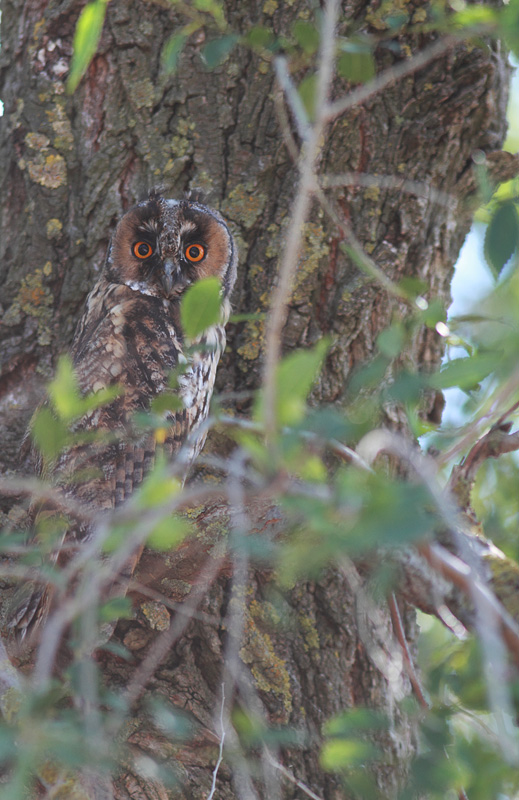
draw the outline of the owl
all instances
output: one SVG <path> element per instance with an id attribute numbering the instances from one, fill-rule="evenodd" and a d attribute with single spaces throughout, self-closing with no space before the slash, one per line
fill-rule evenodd
<path id="1" fill-rule="evenodd" d="M 103 272 L 88 297 L 74 337 L 70 353 L 80 392 L 85 395 L 118 386 L 118 397 L 86 414 L 75 424 L 76 433 L 101 432 L 94 442 L 74 445 L 59 458 L 54 467 L 54 476 L 63 493 L 95 510 L 116 508 L 135 491 L 154 463 L 157 437 L 148 433 L 144 437 L 131 434 L 134 413 L 149 409 L 152 400 L 169 389 L 168 380 L 172 372 L 183 365 L 177 383 L 180 410 L 166 412 L 162 450 L 172 460 L 187 440 L 187 465 L 199 454 L 207 435 L 202 424 L 207 417 L 219 359 L 225 345 L 225 325 L 231 308 L 229 299 L 236 278 L 237 256 L 235 242 L 226 223 L 218 212 L 192 199 L 173 200 L 153 191 L 147 199 L 129 210 L 118 223 L 109 246 Z M 198 280 L 214 275 L 221 281 L 222 321 L 206 331 L 196 342 L 196 350 L 186 351 L 180 316 L 182 294 Z M 34 588 L 14 612 L 10 624 L 20 641 L 44 619 L 53 600 L 51 587 Z M 91 524 L 78 521 L 71 523 L 53 557 L 57 564 L 66 563 L 71 548 L 92 536 Z M 126 579 L 132 574 L 140 553 L 125 568 Z M 81 472 L 87 475 L 84 481 L 73 478 Z"/>

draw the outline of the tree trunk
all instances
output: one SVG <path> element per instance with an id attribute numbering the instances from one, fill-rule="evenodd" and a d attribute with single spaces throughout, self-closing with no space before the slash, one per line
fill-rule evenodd
<path id="1" fill-rule="evenodd" d="M 188 40 L 175 75 L 162 72 L 160 55 L 165 42 L 185 21 L 169 3 L 110 3 L 98 51 L 74 96 L 64 93 L 74 30 L 82 3 L 71 0 L 3 2 L 0 89 L 6 112 L 0 122 L 2 177 L 0 263 L 1 293 L 0 462 L 5 474 L 16 472 L 20 439 L 59 354 L 68 347 L 86 295 L 100 272 L 111 231 L 118 218 L 152 185 L 165 183 L 174 197 L 193 187 L 202 188 L 231 224 L 240 248 L 240 268 L 232 305 L 237 312 L 266 312 L 298 177 L 281 135 L 273 97 L 276 87 L 270 63 L 241 45 L 223 65 L 208 71 L 199 54 L 211 30 L 202 28 Z M 453 265 L 470 224 L 464 196 L 473 152 L 498 150 L 504 137 L 508 68 L 496 44 L 458 44 L 424 68 L 396 81 L 337 119 L 325 144 L 321 174 L 364 173 L 395 176 L 394 188 L 350 186 L 335 190 L 334 199 L 365 249 L 391 279 L 419 278 L 427 298 L 447 302 Z M 329 800 L 348 796 L 336 774 L 324 772 L 318 761 L 323 722 L 343 710 L 358 705 L 384 710 L 391 724 L 377 739 L 386 757 L 373 769 L 384 798 L 396 794 L 414 750 L 414 727 L 396 701 L 410 689 L 404 676 L 395 689 L 375 657 L 377 630 L 368 634 L 350 577 L 335 569 L 282 593 L 269 570 L 250 570 L 240 618 L 244 628 L 238 654 L 251 691 L 269 722 L 302 731 L 302 741 L 282 748 L 279 759 L 316 794 Z M 223 654 L 231 635 L 224 620 L 232 619 L 231 569 L 225 568 L 202 598 L 197 614 L 162 660 L 125 729 L 130 753 L 113 786 L 117 798 L 208 798 L 218 752 Z M 333 342 L 312 402 L 342 404 L 351 370 L 374 356 L 376 336 L 395 316 L 404 319 L 409 309 L 367 278 L 339 248 L 340 233 L 316 203 L 304 229 L 304 245 L 285 328 L 284 349 L 309 346 L 328 333 Z M 184 601 L 212 543 L 223 536 L 229 510 L 216 501 L 196 512 L 201 537 L 171 558 L 145 553 L 137 579 L 176 602 Z M 105 683 L 114 688 L 127 684 L 169 622 L 165 605 L 136 596 L 136 618 L 119 623 L 115 636 L 132 652 L 130 662 L 108 653 L 99 658 Z M 259 386 L 264 322 L 253 320 L 228 325 L 228 347 L 216 381 L 221 392 L 248 393 Z M 221 765 L 217 778 L 217 798 L 304 796 L 274 768 L 265 767 L 253 781 L 238 761 Z M 224 10 L 231 29 L 241 34 L 260 24 L 286 34 L 295 19 L 310 15 L 304 0 L 284 4 L 227 0 Z M 189 717 L 193 737 L 177 745 L 153 724 L 149 699 L 164 698 Z M 439 363 L 443 343 L 435 330 L 423 327 L 404 356 L 416 369 L 428 371 Z M 341 29 L 352 19 L 369 31 L 381 30 L 377 0 L 344 2 Z M 407 193 L 398 181 L 402 176 L 450 194 L 449 204 Z M 255 529 L 273 537 L 283 527 L 270 508 L 251 509 Z M 172 788 L 148 766 L 145 755 L 173 769 L 180 783 Z M 375 56 L 379 71 L 401 61 L 403 56 L 379 46 Z M 426 36 L 399 36 L 402 55 L 427 46 Z M 385 423 L 403 429 L 405 420 L 397 407 L 387 407 Z M 249 394 L 232 403 L 239 414 L 249 412 Z M 404 610 L 410 642 L 415 634 L 412 610 Z M 389 633 L 389 614 L 380 607 L 378 623 Z M 333 93 L 340 98 L 351 86 L 337 79 Z M 435 414 L 433 397 L 423 412 Z"/>

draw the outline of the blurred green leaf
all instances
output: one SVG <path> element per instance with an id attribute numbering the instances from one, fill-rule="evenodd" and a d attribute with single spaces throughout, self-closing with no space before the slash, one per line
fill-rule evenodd
<path id="1" fill-rule="evenodd" d="M 162 66 L 165 72 L 172 74 L 176 72 L 181 54 L 187 41 L 187 37 L 183 30 L 174 34 L 165 42 L 161 55 Z"/>
<path id="2" fill-rule="evenodd" d="M 153 399 L 151 403 L 151 409 L 153 413 L 160 414 L 167 411 L 174 412 L 181 410 L 183 407 L 182 401 L 178 395 L 168 392 L 164 392 Z"/>
<path id="3" fill-rule="evenodd" d="M 405 344 L 406 338 L 405 329 L 401 323 L 393 323 L 392 325 L 381 332 L 377 338 L 377 345 L 380 352 L 389 358 L 394 358 L 398 356 Z"/>
<path id="4" fill-rule="evenodd" d="M 519 58 L 519 0 L 509 0 L 502 9 L 499 9 L 500 15 L 500 29 L 501 33 L 504 38 L 507 45 L 514 55 L 516 59 Z"/>
<path id="5" fill-rule="evenodd" d="M 181 488 L 181 484 L 178 479 L 168 474 L 167 465 L 158 463 L 151 473 L 147 475 L 136 495 L 136 499 L 140 508 L 154 508 L 168 501 L 177 495 Z"/>
<path id="6" fill-rule="evenodd" d="M 185 539 L 192 531 L 191 525 L 187 520 L 177 516 L 169 515 L 154 525 L 146 541 L 147 546 L 160 551 L 165 551 L 173 549 Z"/>
<path id="7" fill-rule="evenodd" d="M 298 92 L 309 119 L 312 121 L 315 116 L 317 81 L 317 74 L 311 74 L 303 78 L 298 87 Z"/>
<path id="8" fill-rule="evenodd" d="M 217 23 L 219 27 L 223 29 L 226 25 L 224 10 L 224 6 L 222 2 L 218 2 L 218 0 L 192 0 L 193 6 L 198 10 L 206 13 L 213 17 L 213 18 Z"/>
<path id="9" fill-rule="evenodd" d="M 129 597 L 118 596 L 120 597 L 114 597 L 105 602 L 99 609 L 99 619 L 101 623 L 106 623 L 111 622 L 117 619 L 131 619 L 133 615 L 132 603 Z"/>
<path id="10" fill-rule="evenodd" d="M 219 322 L 221 313 L 221 283 L 217 277 L 208 277 L 197 282 L 187 289 L 182 299 L 181 308 L 181 322 L 185 335 L 190 339 L 194 339 L 211 326 Z"/>
<path id="11" fill-rule="evenodd" d="M 519 242 L 519 220 L 516 205 L 510 201 L 499 206 L 493 215 L 486 231 L 484 250 L 486 258 L 495 276 L 499 277 L 502 269 L 517 249 Z"/>
<path id="12" fill-rule="evenodd" d="M 329 720 L 324 724 L 323 731 L 324 735 L 328 737 L 346 737 L 371 731 L 383 730 L 388 728 L 389 721 L 386 715 L 379 711 L 367 708 L 358 707 L 350 709 Z"/>
<path id="13" fill-rule="evenodd" d="M 338 74 L 352 83 L 364 83 L 372 79 L 375 75 L 376 71 L 374 58 L 370 47 L 363 43 L 352 41 L 347 41 L 342 44 L 341 48 L 343 51 L 338 60 L 337 65 Z"/>
<path id="14" fill-rule="evenodd" d="M 369 762 L 375 758 L 378 754 L 377 748 L 369 742 L 356 739 L 344 739 L 335 739 L 325 742 L 322 748 L 320 760 L 323 768 L 328 771 L 338 771 Z"/>
<path id="15" fill-rule="evenodd" d="M 156 725 L 167 735 L 170 740 L 174 740 L 185 741 L 190 739 L 194 736 L 196 729 L 192 718 L 183 710 L 175 707 L 161 698 L 156 696 L 150 696 L 150 705 Z"/>
<path id="16" fill-rule="evenodd" d="M 490 30 L 498 25 L 499 21 L 499 14 L 498 10 L 487 5 L 467 5 L 455 13 L 449 20 L 449 24 L 453 29 L 474 28 L 478 29 L 485 28 Z"/>
<path id="17" fill-rule="evenodd" d="M 323 338 L 313 348 L 305 350 L 299 350 L 285 357 L 278 366 L 276 378 L 277 402 L 276 406 L 277 420 L 280 425 L 292 426 L 301 421 L 305 413 L 307 396 L 321 369 L 329 344 L 327 339 Z M 260 393 L 255 406 L 255 417 L 261 421 L 263 417 L 263 393 Z"/>
<path id="18" fill-rule="evenodd" d="M 61 421 L 56 418 L 50 408 L 44 406 L 38 410 L 31 424 L 32 435 L 37 448 L 45 459 L 52 460 L 64 449 L 69 439 L 67 428 Z"/>
<path id="19" fill-rule="evenodd" d="M 292 26 L 292 33 L 294 37 L 303 50 L 307 55 L 311 55 L 316 52 L 319 46 L 320 37 L 318 31 L 314 25 L 307 21 L 301 20 L 296 20 Z"/>
<path id="20" fill-rule="evenodd" d="M 432 374 L 429 378 L 429 385 L 434 388 L 442 390 L 455 386 L 467 390 L 473 389 L 496 368 L 499 360 L 495 353 L 489 353 L 485 354 L 478 354 L 469 357 L 453 359 L 445 364 L 441 369 L 439 373 Z"/>
<path id="21" fill-rule="evenodd" d="M 447 316 L 444 303 L 438 299 L 434 299 L 426 305 L 428 306 L 420 312 L 419 317 L 422 323 L 433 329 L 439 321 L 445 321 Z"/>
<path id="22" fill-rule="evenodd" d="M 269 49 L 275 41 L 273 33 L 265 27 L 259 26 L 253 26 L 247 33 L 245 39 L 248 44 L 253 48 L 262 49 Z"/>
<path id="23" fill-rule="evenodd" d="M 66 356 L 61 356 L 58 362 L 55 376 L 48 387 L 48 393 L 52 403 L 59 417 L 66 421 L 70 421 L 80 414 L 82 410 L 82 401 L 79 392 L 77 380 L 70 357 Z"/>
<path id="24" fill-rule="evenodd" d="M 75 30 L 73 45 L 73 52 L 70 71 L 67 82 L 67 91 L 70 93 L 74 92 L 97 50 L 104 22 L 108 0 L 95 0 L 86 5 L 81 12 Z"/>
<path id="25" fill-rule="evenodd" d="M 229 34 L 208 42 L 204 47 L 201 54 L 206 66 L 211 70 L 224 62 L 232 50 L 239 41 L 240 37 L 234 34 Z"/>

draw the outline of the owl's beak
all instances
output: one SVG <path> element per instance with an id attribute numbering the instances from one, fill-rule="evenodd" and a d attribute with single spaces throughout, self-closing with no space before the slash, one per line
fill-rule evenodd
<path id="1" fill-rule="evenodd" d="M 161 281 L 166 297 L 169 297 L 172 293 L 174 288 L 180 282 L 180 271 L 174 261 L 169 259 L 164 261 L 163 270 L 161 278 Z"/>

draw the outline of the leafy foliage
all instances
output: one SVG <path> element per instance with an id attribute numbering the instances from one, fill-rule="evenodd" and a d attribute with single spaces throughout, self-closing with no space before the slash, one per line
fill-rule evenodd
<path id="1" fill-rule="evenodd" d="M 265 440 L 265 398 L 261 390 L 253 402 L 253 420 L 228 420 L 218 407 L 214 412 L 236 453 L 244 488 L 270 493 L 288 528 L 276 541 L 243 530 L 243 520 L 231 520 L 232 536 L 218 542 L 229 561 L 248 560 L 275 576 L 271 582 L 280 594 L 299 580 L 317 580 L 330 567 L 359 562 L 365 568 L 377 553 L 381 566 L 373 572 L 372 601 L 382 607 L 400 580 L 390 561 L 394 554 L 445 533 L 444 509 L 430 483 L 419 474 L 393 475 L 385 454 L 372 464 L 359 464 L 341 444 L 359 444 L 398 405 L 399 424 L 427 441 L 449 467 L 476 426 L 519 395 L 509 379 L 517 373 L 519 278 L 516 267 L 519 227 L 515 188 L 493 190 L 483 169 L 479 186 L 487 207 L 486 257 L 497 283 L 469 317 L 447 320 L 446 310 L 416 278 L 386 287 L 402 305 L 373 345 L 373 357 L 349 375 L 343 398 L 333 407 L 313 408 L 312 395 L 333 342 L 325 338 L 282 357 L 276 369 L 275 442 Z M 114 596 L 99 604 L 87 592 L 109 563 L 123 563 L 130 541 L 158 552 L 165 562 L 195 540 L 199 549 L 206 545 L 182 508 L 183 485 L 160 457 L 124 513 L 114 516 L 82 576 L 65 577 L 48 559 L 69 521 L 64 515 L 42 516 L 34 548 L 24 550 L 21 565 L 41 568 L 39 574 L 59 587 L 66 579 L 83 593 L 84 604 L 70 610 L 70 661 L 62 679 L 21 694 L 17 707 L 0 724 L 0 763 L 7 775 L 0 797 L 19 800 L 49 763 L 67 776 L 78 767 L 114 770 L 130 756 L 119 743 L 131 712 L 125 693 L 103 687 L 92 643 L 102 625 L 134 615 L 127 599 Z M 409 698 L 401 702 L 401 713 L 415 719 L 420 732 L 419 749 L 400 798 L 455 798 L 463 788 L 471 799 L 518 796 L 517 763 L 503 750 L 495 708 L 489 700 L 485 655 L 473 636 L 458 638 L 422 617 L 421 666 L 430 705 L 420 709 Z M 294 97 L 303 103 L 309 124 L 314 122 L 321 41 L 321 11 L 293 20 L 283 32 L 277 24 L 232 31 L 219 0 L 195 0 L 190 4 L 175 3 L 187 19 L 167 40 L 161 54 L 162 74 L 175 73 L 197 34 L 204 43 L 197 49 L 208 70 L 224 67 L 238 49 L 258 59 L 263 75 L 281 53 L 286 60 Z M 357 21 L 345 21 L 333 47 L 339 83 L 370 84 L 385 56 L 403 56 L 399 37 L 402 32 L 418 35 L 446 31 L 465 36 L 500 35 L 517 55 L 519 0 L 511 0 L 502 9 L 480 4 L 445 10 L 440 4 L 409 20 L 408 11 L 383 2 L 371 17 L 368 33 Z M 393 735 L 388 718 L 368 708 L 343 709 L 308 743 L 296 727 L 271 725 L 246 707 L 246 692 L 231 708 L 232 723 L 245 756 L 252 761 L 263 746 L 309 746 L 319 754 L 322 769 L 340 777 L 348 796 L 369 800 L 382 797 L 369 768 L 384 761 L 383 739 Z M 77 420 L 117 397 L 117 386 L 84 398 L 79 390 L 70 360 L 63 358 L 31 427 L 35 444 L 46 462 L 54 462 L 67 447 L 87 441 L 74 429 Z M 516 465 L 487 464 L 476 493 L 475 506 L 504 549 L 518 558 Z M 191 286 L 181 302 L 181 320 L 191 354 L 202 334 L 221 320 L 221 285 L 214 277 Z M 95 0 L 83 7 L 76 28 L 68 91 L 76 90 L 99 45 L 108 2 Z M 163 701 L 159 693 L 150 703 L 149 713 L 171 751 L 196 739 L 199 723 L 185 711 Z M 181 365 L 170 381 L 170 388 L 135 420 L 142 435 L 151 433 L 159 445 L 164 441 L 168 411 L 179 411 L 178 385 L 183 376 Z M 462 432 L 439 426 L 424 413 L 434 392 L 456 388 L 466 400 L 467 424 Z M 406 360 L 406 351 L 425 332 L 445 339 L 448 355 L 440 370 L 417 369 Z M 151 760 L 142 767 L 145 776 L 175 787 L 177 775 L 168 765 Z M 155 630 L 168 630 L 169 610 L 149 605 Z M 264 620 L 241 620 L 251 642 Z M 6 555 L 22 541 L 7 531 L 2 543 Z M 124 663 L 135 658 L 125 647 L 107 643 Z M 362 271 L 364 260 L 349 247 L 350 258 Z M 247 318 L 264 324 L 263 311 Z M 272 601 L 272 618 L 282 617 Z"/>

